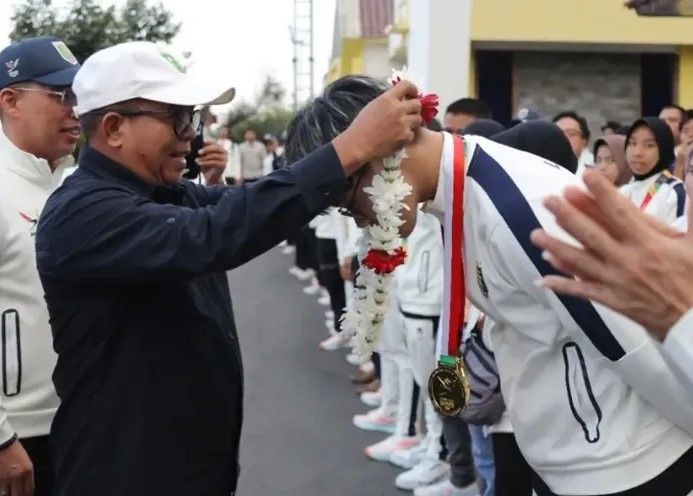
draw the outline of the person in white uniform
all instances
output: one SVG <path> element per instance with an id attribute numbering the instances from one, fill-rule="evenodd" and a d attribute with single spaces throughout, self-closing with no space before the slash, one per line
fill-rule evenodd
<path id="1" fill-rule="evenodd" d="M 673 145 L 674 140 L 669 127 L 664 121 L 654 117 L 646 117 L 636 121 L 630 128 L 626 138 L 626 160 L 633 174 L 633 180 L 620 188 L 622 192 L 642 211 L 668 224 L 672 224 L 686 212 L 686 194 L 684 184 L 669 172 L 669 164 L 674 160 Z"/>
<path id="2" fill-rule="evenodd" d="M 430 200 L 429 210 L 442 218 L 451 216 L 453 200 L 445 191 L 452 191 L 453 163 L 464 161 L 464 245 L 450 249 L 462 251 L 467 294 L 472 303 L 496 323 L 492 337 L 504 395 L 519 447 L 543 482 L 537 489 L 539 496 L 566 495 L 642 494 L 684 496 L 693 490 L 690 468 L 693 463 L 693 404 L 661 355 L 656 343 L 644 328 L 606 308 L 586 301 L 560 296 L 535 284 L 542 277 L 556 272 L 529 239 L 536 227 L 566 237 L 542 203 L 543 198 L 578 183 L 577 177 L 550 161 L 478 137 L 466 136 L 463 144 L 451 135 L 420 128 L 400 167 L 413 192 L 407 199 L 410 210 L 403 210 L 402 235 L 410 234 L 416 221 L 417 203 Z M 384 92 L 387 86 L 366 76 L 346 76 L 329 85 L 318 99 L 300 110 L 290 128 L 287 153 L 301 157 L 338 135 L 365 104 Z M 360 175 L 360 184 L 346 204 L 360 226 L 377 222 L 364 189 L 383 168 L 381 160 L 371 161 Z"/>
<path id="3" fill-rule="evenodd" d="M 65 170 L 74 163 L 72 156 L 80 134 L 80 127 L 72 108 L 76 102 L 70 86 L 80 66 L 66 45 L 55 37 L 27 38 L 0 51 L 0 119 L 3 123 L 0 132 L 0 329 L 2 337 L 0 359 L 2 387 L 0 391 L 0 494 L 34 494 L 39 496 L 52 494 L 54 469 L 49 436 L 52 422 L 60 401 L 51 380 L 57 357 L 54 351 L 48 312 L 36 265 L 35 237 L 38 218 L 48 197 L 58 185 Z"/>

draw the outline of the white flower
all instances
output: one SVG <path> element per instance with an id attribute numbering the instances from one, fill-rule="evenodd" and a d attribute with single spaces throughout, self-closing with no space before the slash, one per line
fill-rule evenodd
<path id="1" fill-rule="evenodd" d="M 394 154 L 384 158 L 383 162 L 385 169 L 389 171 L 398 169 L 404 159 L 407 158 L 406 150 L 407 149 L 403 148 L 398 151 L 394 153 Z"/>
<path id="2" fill-rule="evenodd" d="M 359 252 L 364 257 L 369 249 L 381 250 L 392 254 L 403 245 L 399 233 L 399 229 L 403 223 L 400 212 L 409 208 L 404 201 L 411 193 L 412 189 L 406 182 L 399 168 L 402 161 L 407 155 L 404 149 L 384 159 L 385 169 L 373 178 L 372 185 L 364 189 L 372 203 L 377 223 L 364 230 L 366 235 L 360 240 Z M 390 301 L 389 295 L 393 279 L 393 274 L 377 274 L 374 270 L 362 265 L 356 273 L 354 295 L 351 307 L 342 317 L 342 329 L 351 340 L 352 351 L 359 355 L 367 355 L 376 349 L 385 315 L 389 309 Z M 395 77 L 399 74 L 402 79 L 411 79 L 402 73 L 393 73 Z M 365 247 L 363 241 L 368 241 Z"/>

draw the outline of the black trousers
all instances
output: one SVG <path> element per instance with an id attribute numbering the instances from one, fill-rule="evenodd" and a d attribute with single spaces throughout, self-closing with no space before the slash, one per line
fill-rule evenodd
<path id="1" fill-rule="evenodd" d="M 443 425 L 443 435 L 446 447 L 449 454 L 450 472 L 450 481 L 457 487 L 465 487 L 473 483 L 476 479 L 476 475 L 471 450 L 471 439 L 468 427 L 466 423 L 463 419 L 456 417 L 442 417 Z"/>
<path id="2" fill-rule="evenodd" d="M 616 493 L 602 494 L 596 494 L 592 496 L 687 496 L 693 489 L 693 448 L 691 448 L 675 462 L 662 473 L 644 484 L 628 490 Z M 537 478 L 536 481 L 535 490 L 538 496 L 558 496 L 549 489 L 542 481 Z"/>
<path id="3" fill-rule="evenodd" d="M 335 330 L 341 333 L 341 317 L 344 311 L 346 304 L 346 299 L 344 283 L 339 270 L 339 263 L 337 255 L 337 247 L 335 239 L 329 239 L 317 238 L 318 276 L 318 280 L 320 284 L 329 293 L 331 304 L 331 308 L 334 314 Z"/>
<path id="4" fill-rule="evenodd" d="M 27 452 L 32 462 L 34 469 L 34 475 L 35 487 L 34 496 L 52 496 L 53 492 L 54 478 L 54 466 L 52 452 L 50 446 L 50 440 L 49 436 L 35 437 L 20 439 L 22 445 Z"/>
<path id="5" fill-rule="evenodd" d="M 532 481 L 534 473 L 524 458 L 516 442 L 514 434 L 510 433 L 492 433 L 493 454 L 495 463 L 495 492 L 496 496 L 532 496 Z"/>
<path id="6" fill-rule="evenodd" d="M 305 225 L 298 233 L 296 241 L 295 264 L 299 268 L 304 270 L 308 269 L 312 269 L 317 271 L 318 267 L 317 259 L 315 231 Z"/>

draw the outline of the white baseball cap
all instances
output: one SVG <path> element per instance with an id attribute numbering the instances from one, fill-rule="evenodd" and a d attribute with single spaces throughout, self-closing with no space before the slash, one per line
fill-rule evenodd
<path id="1" fill-rule="evenodd" d="M 72 88 L 77 98 L 77 105 L 74 110 L 79 115 L 120 102 L 136 98 L 140 98 L 169 104 L 188 106 L 222 104 L 230 102 L 235 94 L 235 89 L 209 73 L 205 74 L 193 68 L 187 69 L 184 63 L 174 55 L 174 51 L 165 46 L 143 41 L 136 41 L 119 44 L 96 52 L 84 62 L 74 79 Z"/>

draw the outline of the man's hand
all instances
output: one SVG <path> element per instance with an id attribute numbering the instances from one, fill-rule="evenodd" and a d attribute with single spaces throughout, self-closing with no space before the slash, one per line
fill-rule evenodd
<path id="1" fill-rule="evenodd" d="M 228 159 L 228 154 L 221 144 L 210 142 L 205 142 L 205 146 L 199 150 L 199 157 L 195 159 L 200 168 L 201 172 L 205 177 L 206 185 L 225 185 L 223 175 Z"/>
<path id="2" fill-rule="evenodd" d="M 418 91 L 415 85 L 407 81 L 401 81 L 364 107 L 346 130 L 332 141 L 338 156 L 347 175 L 351 175 L 370 160 L 387 156 L 413 141 L 415 135 L 414 130 L 422 124 L 421 111 L 421 104 L 417 97 Z"/>
<path id="3" fill-rule="evenodd" d="M 354 277 L 353 268 L 353 257 L 348 257 L 342 260 L 340 267 L 340 275 L 344 281 L 353 281 Z"/>
<path id="4" fill-rule="evenodd" d="M 33 496 L 34 492 L 33 465 L 27 453 L 19 441 L 19 439 L 0 451 L 0 495 L 13 496 Z"/>
<path id="5" fill-rule="evenodd" d="M 557 223 L 581 243 L 582 249 L 563 242 L 540 229 L 532 233 L 532 242 L 545 251 L 544 257 L 558 270 L 578 278 L 549 275 L 542 280 L 544 286 L 557 292 L 587 298 L 603 304 L 635 320 L 660 339 L 664 339 L 668 331 L 693 305 L 693 230 L 686 234 L 680 233 L 642 213 L 607 180 L 596 171 L 587 171 L 583 177 L 591 196 L 577 188 L 568 188 L 562 197 L 550 197 L 545 202 L 546 207 L 556 216 Z"/>

